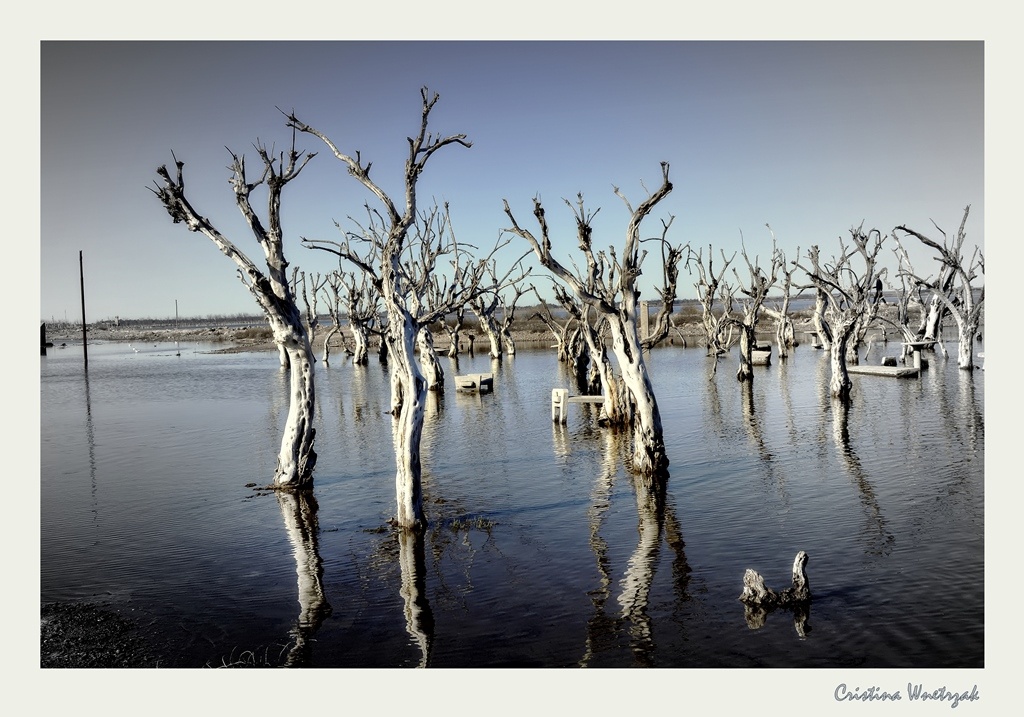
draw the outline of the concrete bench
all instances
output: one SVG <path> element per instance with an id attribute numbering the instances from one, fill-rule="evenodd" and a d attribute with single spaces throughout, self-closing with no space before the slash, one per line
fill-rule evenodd
<path id="1" fill-rule="evenodd" d="M 481 373 L 475 374 L 458 375 L 454 376 L 455 384 L 457 390 L 475 391 L 493 390 L 493 373 Z"/>
<path id="2" fill-rule="evenodd" d="M 585 395 L 569 396 L 569 390 L 556 388 L 552 390 L 552 421 L 558 422 L 563 424 L 567 422 L 568 404 L 593 404 L 598 405 L 604 403 L 604 397 Z"/>
<path id="3" fill-rule="evenodd" d="M 772 349 L 771 345 L 759 346 L 752 349 L 751 354 L 751 361 L 753 365 L 770 365 L 771 361 Z"/>

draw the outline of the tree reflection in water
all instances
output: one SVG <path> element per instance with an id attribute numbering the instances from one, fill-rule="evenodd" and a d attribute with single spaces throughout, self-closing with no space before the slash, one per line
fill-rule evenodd
<path id="1" fill-rule="evenodd" d="M 278 490 L 275 494 L 279 504 L 287 533 L 296 561 L 299 613 L 296 623 L 290 633 L 291 643 L 285 663 L 289 667 L 310 666 L 312 636 L 333 610 L 325 598 L 323 586 L 323 564 L 318 549 L 318 506 L 311 490 L 292 491 Z"/>
<path id="2" fill-rule="evenodd" d="M 800 603 L 792 606 L 776 607 L 767 607 L 759 605 L 744 604 L 744 617 L 749 629 L 756 630 L 764 627 L 769 613 L 779 609 L 793 612 L 794 628 L 798 636 L 803 640 L 812 629 L 809 623 L 811 603 Z"/>
<path id="3" fill-rule="evenodd" d="M 399 558 L 401 569 L 401 595 L 404 601 L 404 611 L 406 631 L 419 647 L 421 656 L 418 667 L 428 667 L 434 638 L 434 618 L 426 594 L 426 577 L 424 535 L 422 531 L 399 529 L 397 537 L 399 548 Z"/>
<path id="4" fill-rule="evenodd" d="M 869 554 L 884 556 L 891 552 L 895 536 L 888 530 L 881 506 L 858 456 L 851 443 L 849 428 L 849 405 L 841 401 L 834 401 L 832 406 L 833 426 L 833 436 L 839 453 L 839 457 L 845 464 L 858 489 L 861 502 L 867 513 L 867 522 L 865 528 Z"/>
<path id="5" fill-rule="evenodd" d="M 678 604 L 689 600 L 686 589 L 691 571 L 686 561 L 681 531 L 672 509 L 666 502 L 667 474 L 653 477 L 633 476 L 631 480 L 637 505 L 639 541 L 628 561 L 620 586 L 617 614 L 609 615 L 605 605 L 611 596 L 612 568 L 608 553 L 608 544 L 599 532 L 609 509 L 612 490 L 616 476 L 629 459 L 629 439 L 624 433 L 605 429 L 603 433 L 605 453 L 601 471 L 595 482 L 588 513 L 590 532 L 589 542 L 596 558 L 600 581 L 598 588 L 590 592 L 594 613 L 588 622 L 584 654 L 579 663 L 582 668 L 588 666 L 596 654 L 614 648 L 624 628 L 636 663 L 640 666 L 653 666 L 655 650 L 652 621 L 648 608 L 649 598 L 659 558 L 663 533 L 675 556 L 672 567 L 674 596 Z"/>

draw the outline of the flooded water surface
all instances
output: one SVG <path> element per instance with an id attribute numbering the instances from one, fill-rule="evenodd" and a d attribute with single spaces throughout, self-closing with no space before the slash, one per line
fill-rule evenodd
<path id="1" fill-rule="evenodd" d="M 550 390 L 571 385 L 552 349 L 524 350 L 499 362 L 484 356 L 460 357 L 457 373 L 494 372 L 493 393 L 456 393 L 448 358 L 446 390 L 429 402 L 422 451 L 427 529 L 421 539 L 396 534 L 386 522 L 396 511 L 388 375 L 375 359 L 361 368 L 342 358 L 316 366 L 318 463 L 311 497 L 258 490 L 272 479 L 287 403 L 287 381 L 274 353 L 215 354 L 207 344 L 130 346 L 120 343 L 89 345 L 89 372 L 83 371 L 81 346 L 51 350 L 41 361 L 41 600 L 96 603 L 134 619 L 163 667 L 217 666 L 255 655 L 260 663 L 336 667 L 934 667 L 984 667 L 984 371 L 957 371 L 955 341 L 916 379 L 855 376 L 851 408 L 843 412 L 827 396 L 828 366 L 822 353 L 802 344 L 787 360 L 756 368 L 752 387 L 735 381 L 735 353 L 711 377 L 711 361 L 700 348 L 658 347 L 649 356 L 671 464 L 664 495 L 652 493 L 623 469 L 629 439 L 598 426 L 593 407 L 572 405 L 566 426 L 551 423 Z M 745 568 L 755 568 L 775 590 L 789 586 L 794 555 L 806 550 L 813 601 L 808 614 L 748 615 L 738 600 Z M 899 349 L 875 346 L 870 362 Z"/>

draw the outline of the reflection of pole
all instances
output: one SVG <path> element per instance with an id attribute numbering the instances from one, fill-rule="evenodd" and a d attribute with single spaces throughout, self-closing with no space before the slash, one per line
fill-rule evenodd
<path id="1" fill-rule="evenodd" d="M 404 600 L 404 611 L 407 631 L 420 647 L 421 653 L 419 667 L 428 667 L 434 635 L 434 620 L 430 606 L 426 596 L 426 575 L 424 537 L 421 531 L 400 530 L 398 534 L 401 574 L 401 586 L 400 593 Z"/>
<path id="2" fill-rule="evenodd" d="M 98 515 L 96 472 L 95 439 L 91 411 L 91 405 L 88 373 L 84 373 L 84 386 L 86 413 L 86 432 L 88 445 L 91 485 L 91 492 L 93 503 L 93 520 L 95 526 Z"/>
<path id="3" fill-rule="evenodd" d="M 82 251 L 80 250 L 79 254 L 80 262 L 80 278 L 81 296 L 82 318 L 83 345 L 84 367 L 87 371 L 88 366 L 87 345 L 87 333 L 86 318 L 85 303 L 84 280 L 84 271 Z"/>

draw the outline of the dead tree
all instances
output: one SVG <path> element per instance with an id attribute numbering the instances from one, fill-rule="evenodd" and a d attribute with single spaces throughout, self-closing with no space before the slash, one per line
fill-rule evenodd
<path id="1" fill-rule="evenodd" d="M 566 199 L 576 219 L 578 245 L 586 259 L 586 269 L 575 274 L 552 255 L 550 237 L 543 207 L 538 197 L 534 199 L 534 215 L 541 229 L 539 239 L 517 222 L 506 199 L 503 207 L 513 226 L 508 231 L 526 240 L 543 266 L 583 302 L 605 318 L 612 341 L 612 346 L 633 410 L 633 449 L 632 468 L 642 475 L 653 476 L 665 473 L 669 462 L 665 447 L 660 413 L 650 376 L 645 363 L 638 329 L 637 310 L 639 291 L 636 284 L 646 252 L 641 252 L 640 226 L 643 220 L 672 189 L 668 163 L 661 162 L 662 182 L 658 189 L 635 209 L 616 186 L 613 191 L 625 204 L 630 216 L 621 259 L 612 246 L 607 253 L 593 251 L 591 225 L 594 214 L 585 211 L 582 195 L 578 195 L 575 207 Z"/>
<path id="2" fill-rule="evenodd" d="M 280 210 L 282 192 L 286 184 L 296 178 L 316 153 L 302 154 L 295 149 L 294 134 L 290 151 L 274 157 L 263 144 L 254 146 L 264 167 L 254 182 L 247 176 L 244 156 L 231 153 L 230 180 L 236 204 L 265 255 L 266 272 L 261 271 L 256 264 L 206 218 L 195 210 L 187 197 L 183 177 L 183 163 L 175 158 L 176 174 L 173 178 L 165 165 L 157 169 L 161 181 L 153 190 L 175 223 L 184 223 L 189 231 L 202 233 L 236 264 L 241 281 L 253 295 L 268 320 L 276 343 L 287 357 L 290 376 L 289 409 L 274 477 L 274 486 L 280 488 L 310 488 L 317 456 L 313 448 L 315 433 L 313 423 L 315 396 L 313 363 L 314 357 L 308 335 L 288 280 Z M 251 203 L 252 192 L 265 185 L 267 206 L 265 220 L 260 218 Z"/>
<path id="3" fill-rule="evenodd" d="M 856 323 L 847 346 L 847 360 L 849 365 L 857 365 L 859 361 L 859 349 L 863 344 L 868 330 L 880 320 L 879 309 L 883 304 L 883 278 L 887 278 L 887 268 L 881 268 L 878 273 L 873 291 Z"/>
<path id="4" fill-rule="evenodd" d="M 464 326 L 465 311 L 466 307 L 462 306 L 456 309 L 452 314 L 452 323 L 448 325 L 447 321 L 442 321 L 442 327 L 449 337 L 449 347 L 447 353 L 448 358 L 457 358 L 459 351 L 459 346 L 460 334 Z"/>
<path id="5" fill-rule="evenodd" d="M 345 289 L 345 303 L 353 344 L 353 364 L 359 366 L 368 365 L 370 335 L 376 335 L 384 346 L 383 333 L 380 326 L 381 318 L 380 294 L 371 276 L 365 273 L 339 272 L 340 280 Z"/>
<path id="6" fill-rule="evenodd" d="M 514 322 L 516 306 L 519 300 L 528 289 L 522 282 L 518 282 L 512 286 L 513 296 L 511 302 L 503 295 L 500 300 L 501 318 L 498 324 L 499 333 L 504 351 L 510 356 L 514 355 L 516 350 L 514 340 L 511 333 L 511 327 Z"/>
<path id="7" fill-rule="evenodd" d="M 421 328 L 435 322 L 493 287 L 483 283 L 487 265 L 499 245 L 484 259 L 472 261 L 458 244 L 450 228 L 448 210 L 431 214 L 440 224 L 434 228 L 425 225 L 417 207 L 417 185 L 429 159 L 440 149 L 455 145 L 471 147 L 464 134 L 441 136 L 427 132 L 429 116 L 439 97 L 423 88 L 420 126 L 416 134 L 408 139 L 408 155 L 405 163 L 402 204 L 398 204 L 370 176 L 371 163 L 364 162 L 358 152 L 354 156 L 344 153 L 322 132 L 299 120 L 293 113 L 288 116 L 289 126 L 319 138 L 346 168 L 378 201 L 378 209 L 367 212 L 370 218 L 368 226 L 354 237 L 372 246 L 373 263 L 366 261 L 367 253 L 353 250 L 351 232 L 343 242 L 306 240 L 310 246 L 332 252 L 369 274 L 380 291 L 387 315 L 389 365 L 403 393 L 403 399 L 392 426 L 396 463 L 397 525 L 404 529 L 422 529 L 426 523 L 422 498 L 420 449 L 428 384 L 415 357 L 415 344 Z M 409 256 L 411 242 L 437 242 L 422 255 L 436 260 L 443 256 L 450 262 L 450 281 L 443 292 L 443 299 L 428 310 L 416 299 L 414 284 L 417 276 L 427 273 L 434 267 L 418 266 L 412 274 L 404 260 Z"/>
<path id="8" fill-rule="evenodd" d="M 877 282 L 879 278 L 878 255 L 885 238 L 876 228 L 864 234 L 863 225 L 850 229 L 852 245 L 848 245 L 839 237 L 841 253 L 831 264 L 822 262 L 817 244 L 811 247 L 806 255 L 811 267 L 797 264 L 807 275 L 823 301 L 827 302 L 826 318 L 831 331 L 830 358 L 831 373 L 829 394 L 843 401 L 849 400 L 852 384 L 847 368 L 847 349 L 852 335 L 862 317 L 871 311 L 871 302 L 877 295 Z M 859 257 L 864 269 L 854 269 L 854 257 Z"/>
<path id="9" fill-rule="evenodd" d="M 742 318 L 731 318 L 726 319 L 738 327 L 740 336 L 739 353 L 739 366 L 737 370 L 737 379 L 741 381 L 753 381 L 753 351 L 757 348 L 756 331 L 762 308 L 769 291 L 775 285 L 781 259 L 779 254 L 773 251 L 771 264 L 767 274 L 759 265 L 757 256 L 752 263 L 746 251 L 741 234 L 741 254 L 748 268 L 749 278 L 745 284 L 734 267 L 733 272 L 736 278 L 736 286 L 745 297 L 741 302 L 743 309 Z"/>
<path id="10" fill-rule="evenodd" d="M 651 349 L 667 337 L 672 324 L 672 318 L 677 292 L 679 265 L 682 260 L 684 251 L 689 253 L 689 246 L 674 246 L 667 241 L 667 234 L 673 220 L 671 216 L 668 221 L 662 220 L 662 233 L 660 237 L 640 241 L 656 241 L 661 254 L 662 281 L 654 286 L 660 298 L 660 305 L 649 334 L 641 339 L 641 347 L 646 350 Z"/>
<path id="11" fill-rule="evenodd" d="M 769 224 L 765 224 L 772 236 L 773 248 L 773 265 L 777 263 L 780 276 L 779 280 L 781 296 L 776 307 L 766 303 L 763 308 L 763 312 L 775 321 L 775 334 L 778 353 L 780 359 L 788 357 L 789 350 L 795 347 L 796 343 L 794 324 L 789 314 L 793 288 L 792 272 L 781 249 L 777 245 L 775 236 Z M 799 247 L 794 254 L 799 257 Z"/>
<path id="12" fill-rule="evenodd" d="M 331 319 L 331 327 L 324 338 L 323 361 L 325 365 L 329 365 L 331 339 L 338 337 L 342 348 L 349 356 L 353 353 L 347 344 L 346 338 L 342 328 L 342 289 L 344 285 L 342 281 L 342 274 L 339 270 L 325 275 L 325 285 L 323 289 L 328 306 Z"/>
<path id="13" fill-rule="evenodd" d="M 500 295 L 496 292 L 489 295 L 480 295 L 471 303 L 470 308 L 477 317 L 480 327 L 489 341 L 490 349 L 490 357 L 494 359 L 501 359 L 503 354 L 500 327 L 495 315 L 500 303 Z"/>
<path id="14" fill-rule="evenodd" d="M 943 235 L 941 244 L 903 225 L 896 227 L 895 231 L 899 231 L 914 237 L 938 253 L 937 260 L 951 278 L 948 282 L 938 281 L 932 284 L 918 276 L 911 277 L 919 283 L 933 289 L 935 297 L 941 302 L 957 324 L 959 336 L 958 343 L 958 367 L 962 370 L 973 370 L 973 344 L 980 331 L 984 306 L 984 286 L 981 287 L 979 297 L 975 300 L 973 283 L 979 274 L 984 274 L 984 255 L 976 246 L 969 260 L 964 258 L 963 247 L 966 237 L 965 227 L 970 209 L 970 204 L 965 209 L 961 223 L 955 238 L 951 240 L 943 230 L 936 225 L 936 229 Z"/>
<path id="15" fill-rule="evenodd" d="M 930 301 L 924 295 L 926 287 L 911 278 L 915 273 L 906 249 L 898 242 L 894 250 L 898 264 L 896 276 L 899 282 L 899 286 L 889 285 L 889 289 L 896 293 L 895 318 L 880 317 L 882 321 L 886 321 L 900 332 L 904 340 L 903 348 L 901 352 L 901 360 L 905 362 L 911 357 L 913 352 L 908 343 L 925 340 L 927 325 L 926 320 L 929 310 L 925 305 Z M 911 306 L 917 306 L 920 314 L 918 328 L 912 328 Z"/>
<path id="16" fill-rule="evenodd" d="M 627 426 L 631 415 L 625 393 L 611 366 L 602 330 L 606 317 L 594 310 L 592 306 L 577 299 L 559 284 L 552 284 L 556 299 L 575 323 L 582 348 L 575 350 L 577 358 L 572 362 L 577 387 L 584 393 L 590 395 L 602 395 L 604 401 L 599 412 L 599 423 L 603 425 Z"/>
<path id="17" fill-rule="evenodd" d="M 735 253 L 728 259 L 722 251 L 722 265 L 718 273 L 714 273 L 712 248 L 709 244 L 709 248 L 706 267 L 701 249 L 694 253 L 691 248 L 687 261 L 687 268 L 694 267 L 697 272 L 697 281 L 694 285 L 702 308 L 702 324 L 704 331 L 707 354 L 715 358 L 709 378 L 715 375 L 719 357 L 727 353 L 733 342 L 733 329 L 735 325 L 733 319 L 734 289 L 724 278 L 729 266 L 735 257 Z"/>
<path id="18" fill-rule="evenodd" d="M 829 309 L 828 293 L 825 288 L 813 284 L 809 287 L 805 286 L 800 288 L 813 288 L 815 291 L 815 304 L 812 316 L 812 322 L 821 348 L 827 352 L 831 351 L 833 340 L 833 336 L 832 329 L 827 317 Z"/>
<path id="19" fill-rule="evenodd" d="M 551 332 L 554 338 L 559 362 L 571 365 L 574 361 L 571 349 L 573 344 L 572 337 L 574 325 L 574 320 L 570 314 L 565 322 L 560 324 L 555 318 L 547 303 L 533 287 L 542 311 L 536 312 L 531 316 L 537 318 L 543 322 Z"/>
<path id="20" fill-rule="evenodd" d="M 305 318 L 310 345 L 314 346 L 319 324 L 318 296 L 321 290 L 326 284 L 326 279 L 318 273 L 308 276 L 309 281 L 312 285 L 312 291 L 307 287 L 307 273 L 296 268 L 292 272 L 292 284 L 293 294 L 297 297 L 301 295 L 305 309 Z"/>

